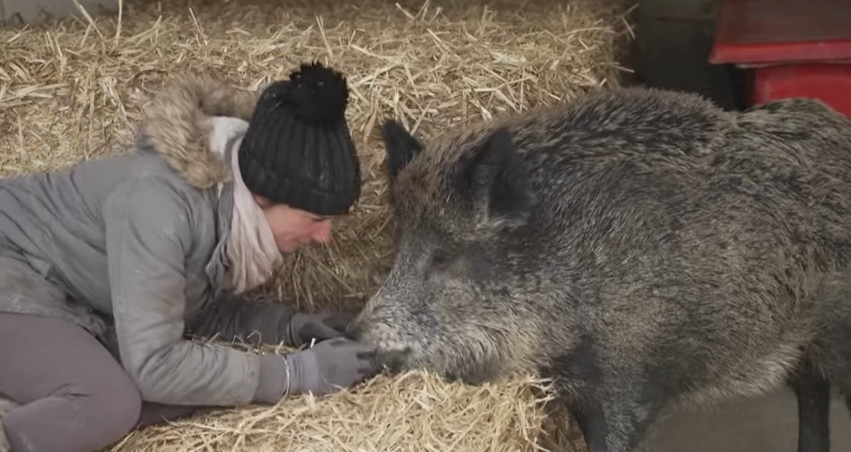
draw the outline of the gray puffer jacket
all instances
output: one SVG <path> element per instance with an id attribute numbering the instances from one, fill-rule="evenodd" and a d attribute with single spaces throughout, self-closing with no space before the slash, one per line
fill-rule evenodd
<path id="1" fill-rule="evenodd" d="M 227 261 L 222 251 L 228 232 L 232 203 L 230 182 L 219 194 L 217 184 L 230 180 L 230 168 L 208 148 L 209 127 L 204 120 L 211 116 L 232 116 L 249 120 L 259 93 L 239 90 L 209 77 L 188 77 L 160 93 L 149 109 L 134 149 L 129 154 L 90 160 L 64 171 L 28 175 L 0 180 L 0 311 L 58 317 L 74 321 L 108 344 L 116 343 L 114 351 L 137 384 L 145 400 L 167 404 L 234 405 L 255 402 L 274 403 L 282 396 L 287 377 L 281 356 L 257 356 L 232 349 L 207 347 L 186 340 L 187 326 L 200 335 L 219 334 L 224 340 L 258 332 L 266 342 L 279 342 L 293 311 L 279 303 L 251 304 L 238 300 L 228 292 Z"/>

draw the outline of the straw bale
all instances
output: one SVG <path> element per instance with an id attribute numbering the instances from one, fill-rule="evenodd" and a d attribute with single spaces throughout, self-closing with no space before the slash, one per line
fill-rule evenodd
<path id="1" fill-rule="evenodd" d="M 300 62 L 317 59 L 341 69 L 347 74 L 352 92 L 348 116 L 364 166 L 363 195 L 352 216 L 336 222 L 334 244 L 310 247 L 290 256 L 273 288 L 305 310 L 320 307 L 357 307 L 376 289 L 389 267 L 392 218 L 388 213 L 382 169 L 383 150 L 376 130 L 382 120 L 394 116 L 426 136 L 443 129 L 571 97 L 586 90 L 601 89 L 617 85 L 619 37 L 629 30 L 622 16 L 627 5 L 620 1 L 572 0 L 568 2 L 499 0 L 482 5 L 465 1 L 434 3 L 417 1 L 393 3 L 386 0 L 338 3 L 334 0 L 289 0 L 281 2 L 257 0 L 167 1 L 138 0 L 120 4 L 117 14 L 100 16 L 81 12 L 78 17 L 39 27 L 0 30 L 0 175 L 64 167 L 86 157 L 127 150 L 141 103 L 151 90 L 184 71 L 211 72 L 244 88 L 257 89 L 272 80 L 283 77 Z"/>
<path id="2" fill-rule="evenodd" d="M 487 3 L 457 0 L 354 1 L 318 0 L 137 0 L 121 4 L 117 14 L 99 16 L 82 11 L 73 18 L 33 27 L 0 29 L 0 176 L 61 168 L 94 156 L 128 151 L 142 104 L 151 91 L 186 71 L 212 73 L 244 88 L 255 89 L 284 76 L 301 62 L 317 59 L 345 71 L 352 92 L 348 116 L 364 168 L 363 196 L 351 216 L 335 223 L 335 242 L 327 246 L 312 246 L 290 256 L 279 278 L 269 287 L 304 309 L 359 307 L 383 279 L 390 264 L 391 221 L 382 171 L 383 149 L 376 129 L 385 118 L 396 118 L 426 137 L 452 127 L 570 98 L 585 91 L 614 88 L 623 69 L 616 64 L 630 27 L 623 15 L 633 5 L 622 0 L 497 0 Z M 427 374 L 414 373 L 394 378 L 378 378 L 367 385 L 326 398 L 293 397 L 278 406 L 218 410 L 171 426 L 152 428 L 129 435 L 114 451 L 276 450 L 345 451 L 353 450 L 532 451 L 541 427 L 544 398 L 527 376 L 479 388 L 441 382 Z M 577 443 L 575 428 L 562 421 L 555 442 L 570 451 Z"/>
<path id="3" fill-rule="evenodd" d="M 453 451 L 530 452 L 544 449 L 539 445 L 542 426 L 546 421 L 546 403 L 551 400 L 550 388 L 545 380 L 527 376 L 510 379 L 500 383 L 475 386 L 448 384 L 427 371 L 412 371 L 393 377 L 379 376 L 352 390 L 346 390 L 324 397 L 305 396 L 286 399 L 273 406 L 254 406 L 238 409 L 209 408 L 190 418 L 133 432 L 110 448 L 110 452 L 138 452 L 143 451 L 172 452 L 237 450 L 256 452 L 362 452 Z M 242 344 L 226 344 L 251 351 L 258 351 Z M 286 350 L 280 347 L 263 347 L 265 352 Z M 579 451 L 569 444 L 568 452 Z M 225 346 L 209 342 L 209 346 Z"/>
<path id="4" fill-rule="evenodd" d="M 478 451 L 509 452 L 534 450 L 534 438 L 525 438 L 517 432 L 534 432 L 542 422 L 543 411 L 529 392 L 535 380 L 516 380 L 500 386 L 488 385 L 477 388 L 445 384 L 426 372 L 411 372 L 394 378 L 378 377 L 354 393 L 343 392 L 321 399 L 309 396 L 293 399 L 273 407 L 254 407 L 237 411 L 218 410 L 167 426 L 158 426 L 132 433 L 111 450 L 115 452 L 153 450 L 160 452 L 182 452 L 191 450 L 273 452 L 426 451 Z"/>

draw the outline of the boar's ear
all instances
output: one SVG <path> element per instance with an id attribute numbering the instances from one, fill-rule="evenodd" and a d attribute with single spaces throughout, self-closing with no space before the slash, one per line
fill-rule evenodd
<path id="1" fill-rule="evenodd" d="M 388 179 L 392 182 L 396 176 L 423 148 L 422 144 L 413 136 L 399 123 L 393 120 L 388 120 L 382 126 L 381 132 L 386 151 L 386 168 Z"/>
<path id="2" fill-rule="evenodd" d="M 495 130 L 473 153 L 461 171 L 458 182 L 464 187 L 462 193 L 469 197 L 480 218 L 480 225 L 495 229 L 520 227 L 525 224 L 530 213 L 532 200 L 527 176 L 523 170 L 522 160 L 508 130 L 502 127 Z"/>

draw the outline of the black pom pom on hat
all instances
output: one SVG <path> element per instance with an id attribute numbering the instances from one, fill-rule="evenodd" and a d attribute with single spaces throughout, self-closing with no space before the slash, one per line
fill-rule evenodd
<path id="1" fill-rule="evenodd" d="M 360 196 L 360 165 L 345 117 L 348 100 L 348 88 L 346 80 L 341 73 L 317 63 L 303 64 L 289 75 L 289 79 L 276 81 L 266 87 L 261 95 L 240 148 L 239 163 L 243 180 L 249 190 L 274 202 L 281 203 L 319 215 L 332 216 L 347 213 Z"/>

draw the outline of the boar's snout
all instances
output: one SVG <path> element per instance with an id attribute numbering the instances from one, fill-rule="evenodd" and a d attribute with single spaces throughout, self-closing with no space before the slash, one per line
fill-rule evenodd
<path id="1" fill-rule="evenodd" d="M 392 374 L 399 373 L 411 367 L 411 357 L 412 355 L 410 346 L 405 348 L 385 351 L 380 351 L 377 355 L 377 359 L 386 371 Z"/>
<path id="2" fill-rule="evenodd" d="M 360 321 L 361 317 L 357 317 L 345 330 L 344 335 L 348 339 L 376 347 L 376 360 L 385 370 L 391 373 L 398 373 L 407 368 L 412 356 L 412 348 L 409 346 L 402 346 L 397 342 L 389 339 L 392 333 L 389 326 L 368 321 Z"/>
<path id="3" fill-rule="evenodd" d="M 343 333 L 344 337 L 350 340 L 359 342 L 363 342 L 362 339 L 365 334 L 365 329 L 362 322 L 360 321 L 360 317 L 357 317 L 349 323 Z"/>
<path id="4" fill-rule="evenodd" d="M 349 323 L 344 332 L 344 336 L 351 340 L 363 343 L 380 348 L 387 348 L 388 341 L 393 343 L 394 333 L 390 326 L 386 321 L 375 316 L 369 309 L 363 311 L 354 319 Z"/>
<path id="5" fill-rule="evenodd" d="M 356 317 L 351 320 L 344 331 L 344 336 L 350 340 L 365 343 L 371 343 L 371 345 L 376 345 L 375 335 L 373 331 L 378 320 L 374 314 L 374 309 L 370 306 L 366 306 Z"/>
<path id="6" fill-rule="evenodd" d="M 414 345 L 406 340 L 400 329 L 404 329 L 402 325 L 395 324 L 390 320 L 376 314 L 375 310 L 367 308 L 363 311 L 349 324 L 344 332 L 344 336 L 350 340 L 358 342 L 375 347 L 378 359 L 384 367 L 391 371 L 396 372 L 408 367 L 411 361 L 415 358 Z"/>

